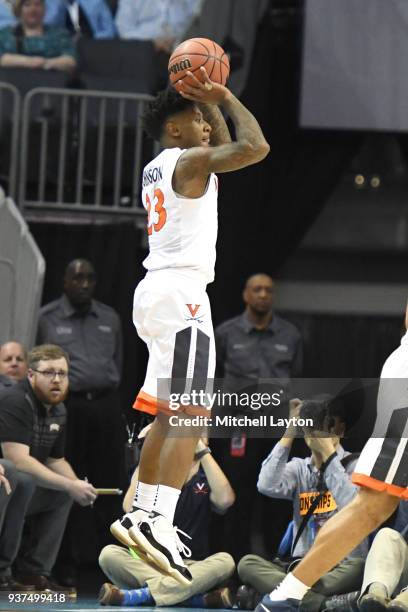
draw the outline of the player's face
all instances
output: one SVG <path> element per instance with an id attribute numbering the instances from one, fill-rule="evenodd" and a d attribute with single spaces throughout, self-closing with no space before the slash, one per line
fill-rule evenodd
<path id="1" fill-rule="evenodd" d="M 0 347 L 0 374 L 3 374 L 14 380 L 21 380 L 27 375 L 27 363 L 23 348 L 18 342 L 9 342 Z"/>
<path id="2" fill-rule="evenodd" d="M 196 106 L 179 114 L 181 142 L 183 148 L 189 148 L 199 146 L 210 146 L 210 141 L 211 127 L 209 123 L 204 120 L 202 112 Z"/>
<path id="3" fill-rule="evenodd" d="M 34 27 L 42 25 L 45 13 L 45 8 L 44 4 L 42 0 L 25 0 L 21 8 L 21 21 L 24 26 L 29 27 Z"/>
<path id="4" fill-rule="evenodd" d="M 52 360 L 40 360 L 35 370 L 30 369 L 28 372 L 30 382 L 36 396 L 42 403 L 50 405 L 56 405 L 64 400 L 68 391 L 68 364 L 64 358 Z"/>
<path id="5" fill-rule="evenodd" d="M 86 262 L 76 262 L 74 269 L 67 272 L 64 283 L 64 291 L 72 304 L 78 306 L 82 306 L 90 303 L 95 289 L 96 281 L 95 271 L 91 265 Z"/>
<path id="6" fill-rule="evenodd" d="M 274 284 L 272 279 L 265 275 L 258 275 L 253 277 L 248 282 L 243 294 L 244 301 L 255 313 L 262 314 L 268 313 L 272 309 L 274 298 Z"/>

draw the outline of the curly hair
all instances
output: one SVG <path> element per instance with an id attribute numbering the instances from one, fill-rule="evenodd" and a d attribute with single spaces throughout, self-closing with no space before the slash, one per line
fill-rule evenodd
<path id="1" fill-rule="evenodd" d="M 164 126 L 167 119 L 172 116 L 194 107 L 195 103 L 180 96 L 174 88 L 169 86 L 169 87 L 158 93 L 154 100 L 149 103 L 143 118 L 143 126 L 146 133 L 155 140 L 159 141 L 162 136 Z"/>

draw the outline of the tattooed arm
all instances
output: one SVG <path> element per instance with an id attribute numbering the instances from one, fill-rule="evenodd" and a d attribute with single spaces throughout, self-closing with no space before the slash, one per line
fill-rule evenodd
<path id="1" fill-rule="evenodd" d="M 200 110 L 202 111 L 204 119 L 209 123 L 212 129 L 210 138 L 211 146 L 216 146 L 229 143 L 232 141 L 230 133 L 223 115 L 217 105 L 200 104 Z"/>

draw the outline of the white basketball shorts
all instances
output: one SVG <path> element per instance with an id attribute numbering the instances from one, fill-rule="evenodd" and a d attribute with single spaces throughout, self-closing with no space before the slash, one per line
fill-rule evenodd
<path id="1" fill-rule="evenodd" d="M 353 477 L 353 482 L 361 486 L 384 492 L 408 500 L 408 332 L 402 339 L 400 347 L 391 354 L 386 361 L 382 371 L 377 402 L 377 419 L 372 437 L 365 446 L 356 465 Z"/>
<path id="2" fill-rule="evenodd" d="M 155 415 L 160 411 L 169 414 L 174 414 L 177 397 L 189 395 L 194 390 L 198 394 L 211 392 L 215 369 L 215 346 L 210 305 L 204 282 L 191 271 L 167 269 L 148 272 L 146 276 L 137 286 L 134 297 L 133 320 L 139 336 L 146 344 L 149 352 L 148 366 L 144 383 L 134 403 L 134 408 Z M 204 405 L 194 408 L 184 410 L 190 414 L 210 414 Z M 183 411 L 183 407 L 179 406 L 179 411 Z"/>

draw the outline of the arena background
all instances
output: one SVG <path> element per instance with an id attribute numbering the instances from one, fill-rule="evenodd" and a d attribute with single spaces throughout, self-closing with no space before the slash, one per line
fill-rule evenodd
<path id="1" fill-rule="evenodd" d="M 215 325 L 243 311 L 241 293 L 246 277 L 260 270 L 279 280 L 277 295 L 289 287 L 301 287 L 291 300 L 282 298 L 280 312 L 298 326 L 304 341 L 304 377 L 368 378 L 378 376 L 384 359 L 398 345 L 402 330 L 407 284 L 408 221 L 406 210 L 406 189 L 408 184 L 406 124 L 382 124 L 380 114 L 370 125 L 361 121 L 368 116 L 353 104 L 353 96 L 346 96 L 354 81 L 351 61 L 345 79 L 338 83 L 342 114 L 328 117 L 329 101 L 324 95 L 327 89 L 313 86 L 317 61 L 326 60 L 317 70 L 321 83 L 329 83 L 351 42 L 356 42 L 353 52 L 366 64 L 361 69 L 377 80 L 370 53 L 361 58 L 359 44 L 361 31 L 375 38 L 379 23 L 386 23 L 389 34 L 398 19 L 403 0 L 388 0 L 386 9 L 377 1 L 372 12 L 365 10 L 367 3 L 360 0 L 270 0 L 257 30 L 247 78 L 240 97 L 258 119 L 272 150 L 263 164 L 220 177 L 219 228 L 216 280 L 209 288 Z M 96 217 L 92 223 L 71 216 L 69 221 L 42 220 L 39 214 L 28 214 L 29 227 L 45 259 L 46 271 L 42 304 L 61 296 L 63 272 L 67 263 L 78 256 L 92 260 L 97 272 L 96 298 L 114 307 L 121 316 L 124 333 L 123 409 L 129 422 L 138 416 L 130 407 L 144 376 L 147 353 L 137 336 L 131 320 L 133 290 L 144 274 L 142 262 L 146 254 L 145 228 L 125 214 L 114 223 Z M 383 81 L 373 89 L 364 89 L 366 104 L 405 77 L 405 54 L 398 55 L 399 44 L 388 34 L 386 66 L 397 55 L 402 60 L 390 71 L 382 71 Z M 331 55 L 327 27 L 337 19 L 340 5 L 342 18 L 336 54 Z M 357 451 L 370 433 L 369 427 L 347 446 Z M 320 300 L 313 305 L 312 287 L 319 287 Z M 363 305 L 354 303 L 360 291 L 363 295 Z M 371 288 L 379 299 L 369 300 Z M 393 294 L 400 296 L 390 308 Z M 386 101 L 376 100 L 382 110 Z M 323 19 L 310 19 L 317 14 Z"/>
<path id="2" fill-rule="evenodd" d="M 366 143 L 367 132 L 352 131 L 301 129 L 299 125 L 300 87 L 303 35 L 300 3 L 293 2 L 283 10 L 274 2 L 259 27 L 248 80 L 241 98 L 258 119 L 271 146 L 271 153 L 262 164 L 220 178 L 218 255 L 215 281 L 209 288 L 215 325 L 242 311 L 241 294 L 244 278 L 260 269 L 282 280 L 330 281 L 405 283 L 405 248 L 377 248 L 374 237 L 372 246 L 347 244 L 338 246 L 321 236 L 320 244 L 299 245 L 335 190 L 343 189 L 346 202 L 341 219 L 344 233 L 354 224 L 353 203 L 380 197 L 375 193 L 362 193 L 354 188 L 351 164 Z M 96 297 L 118 309 L 121 316 L 125 334 L 125 363 L 123 391 L 124 405 L 129 405 L 143 377 L 146 353 L 133 328 L 130 315 L 134 287 L 143 275 L 142 261 L 145 255 L 143 230 L 135 229 L 133 222 L 126 221 L 111 225 L 82 225 L 41 223 L 37 221 L 29 225 L 47 262 L 43 304 L 60 295 L 63 271 L 67 262 L 78 256 L 89 258 L 96 266 L 98 277 Z M 305 345 L 305 376 L 376 376 L 385 357 L 397 345 L 402 322 L 399 316 L 387 316 L 290 312 L 285 314 L 300 326 Z M 367 225 L 376 225 L 375 209 L 366 204 Z M 383 190 L 387 203 L 394 187 L 384 178 Z M 381 147 L 374 141 L 371 149 L 373 157 Z"/>

